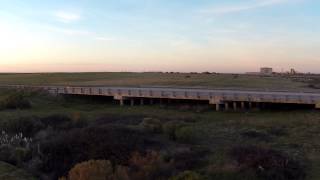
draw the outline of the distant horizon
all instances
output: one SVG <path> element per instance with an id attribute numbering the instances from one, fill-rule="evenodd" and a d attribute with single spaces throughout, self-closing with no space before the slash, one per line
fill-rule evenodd
<path id="1" fill-rule="evenodd" d="M 277 71 L 286 70 L 294 68 L 301 72 L 320 73 L 320 1 L 312 0 L 227 0 L 223 1 L 193 0 L 184 1 L 174 0 L 142 0 L 138 1 L 126 0 L 70 0 L 66 1 L 60 0 L 55 1 L 47 0 L 11 0 L 0 3 L 0 71 L 11 72 L 84 72 L 117 71 L 161 71 L 202 72 L 207 71 L 233 73 L 242 73 L 254 71 L 263 66 L 272 67 Z"/>
<path id="2" fill-rule="evenodd" d="M 184 74 L 197 73 L 199 74 L 204 73 L 209 73 L 228 74 L 245 74 L 243 75 L 250 73 L 259 73 L 259 71 L 255 71 L 239 72 L 227 72 L 209 71 L 37 71 L 31 72 L 33 71 L 27 72 L 29 71 L 22 72 L 18 72 L 12 71 L 10 72 L 0 71 L 0 74 L 45 74 L 66 73 L 64 74 L 73 73 L 186 73 Z M 320 74 L 320 73 L 314 72 L 303 72 L 299 71 L 296 73 L 309 74 Z M 290 71 L 288 70 L 286 71 L 281 72 L 277 71 L 272 72 L 274 73 L 289 73 Z"/>

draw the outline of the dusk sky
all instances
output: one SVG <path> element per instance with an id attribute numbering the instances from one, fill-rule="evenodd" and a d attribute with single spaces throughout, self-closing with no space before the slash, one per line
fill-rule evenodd
<path id="1" fill-rule="evenodd" d="M 0 0 L 0 72 L 8 72 L 107 71 L 185 71 L 238 72 L 256 71 L 262 66 L 274 67 L 278 71 L 294 68 L 299 71 L 320 73 L 320 0 L 314 0 L 49 0 Z"/>

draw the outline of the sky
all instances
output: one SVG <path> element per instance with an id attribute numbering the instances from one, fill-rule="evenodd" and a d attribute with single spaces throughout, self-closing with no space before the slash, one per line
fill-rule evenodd
<path id="1" fill-rule="evenodd" d="M 77 72 L 106 71 L 161 71 L 200 72 L 204 71 L 217 72 L 251 72 L 256 71 L 263 66 L 273 67 L 277 71 L 284 71 L 294 68 L 301 72 L 309 72 L 320 73 L 320 0 L 314 0 L 49 0 L 0 0 L 0 72 Z"/>

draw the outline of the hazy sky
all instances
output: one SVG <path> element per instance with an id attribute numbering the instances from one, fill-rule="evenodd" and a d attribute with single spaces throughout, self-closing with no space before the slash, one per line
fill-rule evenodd
<path id="1" fill-rule="evenodd" d="M 118 71 L 199 71 L 238 72 L 255 71 L 261 66 L 270 66 L 279 71 L 282 69 L 287 70 L 292 67 L 300 71 L 320 72 L 320 0 L 314 0 L 49 0 L 0 0 L 0 71 L 10 72 L 15 71 Z"/>

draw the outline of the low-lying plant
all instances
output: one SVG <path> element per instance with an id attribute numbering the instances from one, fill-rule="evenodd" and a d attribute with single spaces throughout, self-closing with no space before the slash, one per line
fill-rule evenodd
<path id="1" fill-rule="evenodd" d="M 27 109 L 31 108 L 31 104 L 29 100 L 28 101 L 26 94 L 22 92 L 17 92 L 12 94 L 11 94 L 0 102 L 0 109 Z"/>
<path id="2" fill-rule="evenodd" d="M 17 165 L 21 166 L 23 162 L 27 161 L 27 160 L 31 159 L 32 155 L 32 146 L 33 140 L 30 138 L 26 137 L 21 133 L 16 134 L 12 135 L 7 134 L 5 131 L 2 131 L 0 137 L 0 161 L 2 161 L 16 165 Z"/>
<path id="3" fill-rule="evenodd" d="M 306 176 L 305 168 L 302 163 L 289 157 L 289 156 L 285 154 L 275 150 L 261 148 L 253 146 L 239 146 L 233 148 L 230 153 L 231 157 L 233 157 L 236 161 L 240 170 L 243 171 L 253 171 L 257 177 L 268 180 L 270 179 L 277 180 L 300 180 L 305 178 Z"/>

